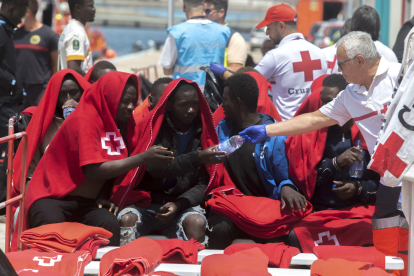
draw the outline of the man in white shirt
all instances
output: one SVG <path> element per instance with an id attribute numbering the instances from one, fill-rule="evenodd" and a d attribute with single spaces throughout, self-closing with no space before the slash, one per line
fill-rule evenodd
<path id="1" fill-rule="evenodd" d="M 85 30 L 85 26 L 87 22 L 94 22 L 95 13 L 94 0 L 69 0 L 68 2 L 72 18 L 63 31 L 59 40 L 58 49 L 59 49 L 58 70 L 67 69 L 71 69 L 84 76 L 89 69 L 93 66 L 92 53 L 89 40 Z"/>
<path id="2" fill-rule="evenodd" d="M 388 61 L 393 62 L 399 62 L 394 52 L 388 47 L 379 41 L 380 31 L 381 26 L 380 19 L 379 15 L 375 9 L 366 5 L 364 5 L 356 9 L 352 17 L 351 26 L 351 31 L 362 31 L 370 34 L 372 39 L 373 40 L 377 50 L 381 56 L 384 56 Z"/>
<path id="3" fill-rule="evenodd" d="M 264 126 L 253 126 L 240 133 L 247 142 L 257 143 L 269 136 L 275 136 L 294 135 L 306 133 L 336 124 L 343 125 L 350 119 L 354 120 L 365 139 L 368 149 L 371 155 L 375 146 L 388 105 L 391 99 L 401 65 L 397 63 L 390 62 L 380 56 L 369 34 L 362 32 L 351 32 L 338 41 L 337 55 L 339 70 L 350 85 L 331 102 L 323 106 L 317 111 L 301 115 L 285 122 Z M 388 256 L 398 256 L 408 261 L 408 224 L 401 210 L 399 202 L 401 187 L 391 188 L 381 179 L 381 184 L 377 193 L 376 210 L 372 218 L 373 230 L 373 237 L 375 248 Z"/>
<path id="4" fill-rule="evenodd" d="M 255 68 L 272 84 L 273 101 L 283 121 L 292 118 L 301 104 L 310 94 L 310 87 L 313 81 L 320 76 L 327 73 L 327 63 L 322 50 L 305 40 L 302 34 L 297 32 L 296 22 L 297 18 L 296 13 L 292 8 L 284 4 L 280 4 L 269 9 L 265 18 L 256 28 L 260 28 L 267 26 L 266 34 L 279 46 L 266 54 Z"/>

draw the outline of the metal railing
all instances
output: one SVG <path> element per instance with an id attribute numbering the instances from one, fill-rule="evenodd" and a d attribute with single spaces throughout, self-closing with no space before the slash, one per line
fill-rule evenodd
<path id="1" fill-rule="evenodd" d="M 15 203 L 20 201 L 19 216 L 19 222 L 17 231 L 19 237 L 24 227 L 24 207 L 25 189 L 26 169 L 27 147 L 27 136 L 26 132 L 22 132 L 14 134 L 14 129 L 15 117 L 9 119 L 9 135 L 5 137 L 0 138 L 0 144 L 3 143 L 8 142 L 8 152 L 7 183 L 7 200 L 1 203 L 0 204 L 0 209 L 6 208 L 6 224 L 5 251 L 6 253 L 10 252 L 10 238 L 11 228 L 13 221 L 11 205 Z M 12 187 L 13 166 L 14 146 L 14 139 L 22 138 L 23 147 L 22 153 L 21 172 L 20 191 L 20 195 L 19 195 L 11 199 Z M 18 243 L 17 248 L 20 251 L 22 247 L 20 239 L 18 239 Z"/>
<path id="2" fill-rule="evenodd" d="M 151 78 L 151 69 L 155 70 L 154 71 L 155 80 L 154 81 L 158 79 L 158 76 L 157 65 L 151 65 L 146 67 L 140 68 L 132 68 L 132 70 L 136 75 L 140 74 L 144 76 L 146 79 L 150 80 Z"/>

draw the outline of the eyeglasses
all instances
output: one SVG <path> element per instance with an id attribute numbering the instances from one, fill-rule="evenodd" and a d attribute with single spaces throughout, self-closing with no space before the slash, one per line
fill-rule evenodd
<path id="1" fill-rule="evenodd" d="M 337 62 L 338 67 L 342 70 L 343 70 L 342 65 L 347 62 L 356 58 L 358 56 L 353 57 L 355 58 L 351 58 L 346 60 L 342 62 Z"/>
<path id="2" fill-rule="evenodd" d="M 208 15 L 214 10 L 218 11 L 220 9 L 205 9 L 206 16 L 207 15 Z"/>

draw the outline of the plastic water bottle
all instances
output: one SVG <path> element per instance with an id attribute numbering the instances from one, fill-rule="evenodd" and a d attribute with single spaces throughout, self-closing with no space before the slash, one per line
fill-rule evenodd
<path id="1" fill-rule="evenodd" d="M 358 153 L 362 161 L 361 164 L 357 161 L 354 162 L 350 167 L 349 173 L 351 178 L 361 178 L 363 173 L 364 155 L 364 151 L 363 151 L 359 153 Z M 356 146 L 360 149 L 362 150 L 361 146 L 361 142 L 359 139 L 356 143 Z"/>
<path id="2" fill-rule="evenodd" d="M 228 154 L 217 156 L 218 157 L 227 156 L 229 155 L 242 146 L 243 142 L 243 140 L 242 136 L 238 135 L 236 135 L 229 138 L 229 139 L 222 143 L 217 146 L 213 151 L 224 151 Z"/>
<path id="3" fill-rule="evenodd" d="M 63 110 L 63 116 L 65 120 L 69 115 L 70 114 L 76 109 L 72 107 L 65 107 Z"/>

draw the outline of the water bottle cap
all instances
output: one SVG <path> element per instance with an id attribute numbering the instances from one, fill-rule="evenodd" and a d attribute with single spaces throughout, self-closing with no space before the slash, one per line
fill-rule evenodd
<path id="1" fill-rule="evenodd" d="M 359 140 L 357 140 L 356 145 L 361 145 L 361 141 Z"/>

